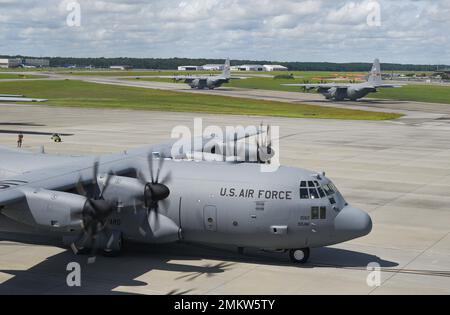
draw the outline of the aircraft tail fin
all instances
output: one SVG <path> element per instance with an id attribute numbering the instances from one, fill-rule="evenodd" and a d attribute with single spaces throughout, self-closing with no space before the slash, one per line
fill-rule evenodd
<path id="1" fill-rule="evenodd" d="M 231 77 L 231 69 L 230 60 L 231 59 L 227 58 L 224 65 L 224 69 L 222 73 L 222 76 L 228 79 Z"/>
<path id="2" fill-rule="evenodd" d="M 382 81 L 382 77 L 380 61 L 379 59 L 375 59 L 373 66 L 368 78 L 368 82 L 375 83 L 379 83 Z"/>

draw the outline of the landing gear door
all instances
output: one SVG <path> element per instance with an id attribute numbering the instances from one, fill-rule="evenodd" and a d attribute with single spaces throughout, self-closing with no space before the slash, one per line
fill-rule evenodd
<path id="1" fill-rule="evenodd" d="M 217 230 L 217 208 L 214 206 L 205 206 L 203 211 L 204 221 L 204 227 L 206 231 L 216 232 Z"/>

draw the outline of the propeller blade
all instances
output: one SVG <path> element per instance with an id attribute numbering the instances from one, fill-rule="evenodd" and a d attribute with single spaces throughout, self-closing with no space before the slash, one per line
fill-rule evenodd
<path id="1" fill-rule="evenodd" d="M 99 162 L 97 159 L 94 163 L 93 170 L 93 179 L 92 184 L 96 185 L 97 183 L 97 179 L 99 171 Z"/>
<path id="2" fill-rule="evenodd" d="M 167 185 L 166 184 L 171 182 L 172 178 L 172 174 L 173 173 L 169 172 L 161 179 L 161 184 Z"/>
<path id="3" fill-rule="evenodd" d="M 92 264 L 96 262 L 96 256 L 98 251 L 98 247 L 97 240 L 98 234 L 102 229 L 101 223 L 99 222 L 98 222 L 94 225 L 92 225 L 91 234 L 91 245 L 90 243 L 91 251 L 88 260 L 88 264 Z"/>
<path id="4" fill-rule="evenodd" d="M 166 199 L 162 201 L 161 202 L 162 207 L 161 208 L 165 211 L 167 211 L 170 207 L 170 199 Z"/>
<path id="5" fill-rule="evenodd" d="M 71 247 L 72 250 L 75 255 L 77 255 L 79 251 L 79 248 L 77 244 L 86 236 L 86 234 L 84 230 L 82 230 L 74 241 L 72 242 Z M 86 240 L 85 238 L 84 240 L 82 244 L 84 245 L 84 244 Z"/>
<path id="6" fill-rule="evenodd" d="M 105 191 L 107 190 L 108 186 L 109 186 L 113 176 L 114 176 L 114 173 L 108 173 L 106 176 L 105 184 L 104 184 L 103 188 L 100 193 L 100 199 L 102 199 Z"/>
<path id="7" fill-rule="evenodd" d="M 147 183 L 146 177 L 145 176 L 142 171 L 138 170 L 136 170 L 136 176 L 138 180 L 139 180 L 141 184 L 146 185 Z"/>
<path id="8" fill-rule="evenodd" d="M 148 220 L 149 216 L 149 209 L 147 209 L 146 212 L 146 214 L 144 215 L 142 220 L 139 226 L 139 233 L 143 236 L 145 237 L 147 233 L 146 229 L 149 224 Z"/>
<path id="9" fill-rule="evenodd" d="M 76 190 L 78 194 L 83 196 L 86 197 L 87 197 L 87 193 L 82 183 L 82 179 L 81 176 L 76 184 Z"/>
<path id="10" fill-rule="evenodd" d="M 156 177 L 155 182 L 155 183 L 159 183 L 159 178 L 161 170 L 164 164 L 165 159 L 161 157 L 159 159 L 159 163 Z"/>
<path id="11" fill-rule="evenodd" d="M 153 155 L 151 152 L 148 156 L 148 165 L 150 173 L 151 181 L 154 185 L 155 183 L 154 177 L 153 162 Z"/>
<path id="12" fill-rule="evenodd" d="M 159 216 L 159 203 L 156 203 L 154 210 L 155 218 L 155 230 L 158 231 L 160 227 Z"/>

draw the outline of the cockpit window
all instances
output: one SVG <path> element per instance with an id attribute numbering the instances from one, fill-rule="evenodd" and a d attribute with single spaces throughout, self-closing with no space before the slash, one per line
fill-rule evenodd
<path id="1" fill-rule="evenodd" d="M 302 181 L 300 184 L 300 198 L 303 199 L 320 199 L 326 197 L 325 193 L 321 187 L 318 181 Z"/>
<path id="2" fill-rule="evenodd" d="M 308 190 L 307 188 L 301 188 L 300 191 L 300 198 L 303 199 L 309 199 L 309 195 Z"/>
<path id="3" fill-rule="evenodd" d="M 320 187 L 318 187 L 318 191 L 320 196 L 320 198 L 324 198 L 326 196 L 324 190 Z"/>
<path id="4" fill-rule="evenodd" d="M 300 186 L 300 199 L 320 199 L 328 197 L 334 195 L 337 191 L 336 187 L 331 183 L 321 185 L 318 181 L 301 181 Z"/>
<path id="5" fill-rule="evenodd" d="M 324 189 L 326 194 L 327 194 L 327 196 L 333 195 L 335 193 L 335 189 L 333 184 L 332 186 L 331 182 L 330 184 L 324 185 L 323 188 Z"/>
<path id="6" fill-rule="evenodd" d="M 316 189 L 314 188 L 310 188 L 309 191 L 309 193 L 311 197 L 311 199 L 319 199 L 319 195 Z"/>

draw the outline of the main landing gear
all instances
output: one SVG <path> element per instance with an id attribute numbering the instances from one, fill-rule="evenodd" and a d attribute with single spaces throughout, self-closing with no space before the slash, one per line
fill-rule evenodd
<path id="1" fill-rule="evenodd" d="M 305 248 L 303 249 L 292 249 L 289 251 L 289 255 L 292 262 L 298 264 L 305 264 L 308 260 L 310 256 L 310 250 L 309 248 Z"/>

